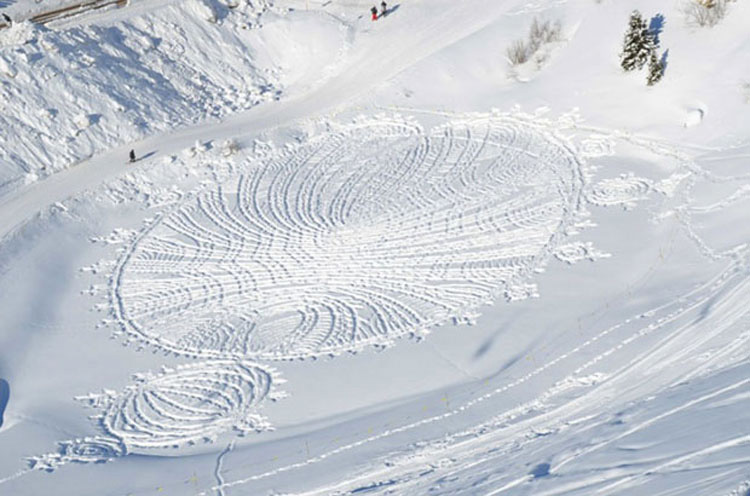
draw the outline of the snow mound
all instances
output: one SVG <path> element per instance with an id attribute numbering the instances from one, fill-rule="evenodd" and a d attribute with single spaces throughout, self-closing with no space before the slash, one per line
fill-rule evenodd
<path id="1" fill-rule="evenodd" d="M 684 123 L 684 127 L 693 127 L 697 126 L 701 124 L 707 112 L 706 108 L 702 106 L 697 106 L 695 107 L 689 107 L 686 111 Z"/>
<path id="2" fill-rule="evenodd" d="M 186 3 L 188 9 L 196 15 L 205 19 L 210 22 L 215 23 L 227 16 L 229 8 L 216 0 L 190 0 Z"/>
<path id="3" fill-rule="evenodd" d="M 7 47 L 21 45 L 34 41 L 44 29 L 38 25 L 33 23 L 30 21 L 13 23 L 9 28 L 0 29 L 0 49 Z"/>

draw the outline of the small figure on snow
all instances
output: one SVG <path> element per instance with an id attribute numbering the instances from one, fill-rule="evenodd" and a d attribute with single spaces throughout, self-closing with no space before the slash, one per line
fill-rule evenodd
<path id="1" fill-rule="evenodd" d="M 136 155 L 133 149 L 132 151 L 132 148 L 129 154 L 129 158 L 131 163 L 136 161 Z"/>
<path id="2" fill-rule="evenodd" d="M 376 7 L 374 5 L 371 9 L 372 19 L 372 21 L 376 21 L 378 18 L 378 12 Z"/>
<path id="3" fill-rule="evenodd" d="M 381 17 L 386 15 L 387 13 L 387 5 L 385 1 L 382 1 L 380 5 L 381 7 Z"/>
<path id="4" fill-rule="evenodd" d="M 5 23 L 8 27 L 12 26 L 12 21 L 10 17 L 5 13 L 4 14 L 3 12 L 2 17 Z"/>

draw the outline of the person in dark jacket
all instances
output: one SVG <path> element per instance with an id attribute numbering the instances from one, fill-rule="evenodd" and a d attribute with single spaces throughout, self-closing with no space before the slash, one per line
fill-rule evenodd
<path id="1" fill-rule="evenodd" d="M 129 158 L 131 163 L 136 161 L 136 156 L 134 150 L 131 149 L 130 153 L 129 154 Z"/>
<path id="2" fill-rule="evenodd" d="M 386 15 L 387 13 L 387 5 L 385 1 L 382 1 L 380 5 L 381 7 L 381 17 Z"/>

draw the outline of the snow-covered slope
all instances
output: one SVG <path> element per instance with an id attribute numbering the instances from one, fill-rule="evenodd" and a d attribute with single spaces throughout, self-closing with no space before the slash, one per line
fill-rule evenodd
<path id="1" fill-rule="evenodd" d="M 38 27 L 26 22 L 0 32 L 0 69 L 4 82 L 0 95 L 3 107 L 0 124 L 5 131 L 0 136 L 0 194 L 9 192 L 20 183 L 36 180 L 116 145 L 131 142 L 153 134 L 244 110 L 266 101 L 276 100 L 305 68 L 300 59 L 321 67 L 333 61 L 345 40 L 336 20 L 278 19 L 265 29 L 257 29 L 266 18 L 274 16 L 267 3 L 247 4 L 231 10 L 219 2 L 190 1 L 165 3 L 145 11 L 123 9 L 108 16 L 82 17 L 93 24 Z M 310 40 L 315 40 L 315 53 L 309 47 Z"/>
<path id="2" fill-rule="evenodd" d="M 367 1 L 304 1 L 238 2 L 131 2 L 129 6 L 36 28 L 22 25 L 0 33 L 7 77 L 2 142 L 8 179 L 0 209 L 0 494 L 259 494 L 526 494 L 746 495 L 750 489 L 749 429 L 750 275 L 750 173 L 750 122 L 745 83 L 750 77 L 749 5 L 731 1 L 728 17 L 711 29 L 689 25 L 674 3 L 574 0 L 394 1 L 388 14 L 372 23 Z M 664 80 L 647 88 L 644 71 L 623 74 L 618 57 L 629 13 L 636 7 L 649 19 L 662 13 L 659 54 L 669 49 Z M 521 67 L 509 67 L 505 48 L 526 35 L 534 17 L 560 21 L 560 36 Z M 49 107 L 58 113 L 34 126 L 34 115 Z M 131 147 L 143 160 L 124 164 Z M 78 126 L 80 114 L 100 117 Z M 115 108 L 121 96 L 129 102 L 124 112 Z M 62 71 L 45 85 L 44 73 Z M 39 179 L 22 185 L 24 173 Z"/>

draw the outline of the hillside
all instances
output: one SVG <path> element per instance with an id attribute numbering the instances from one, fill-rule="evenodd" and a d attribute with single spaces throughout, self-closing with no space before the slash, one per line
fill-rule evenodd
<path id="1" fill-rule="evenodd" d="M 372 22 L 369 3 L 357 0 L 137 0 L 40 24 L 27 20 L 64 3 L 9 0 L 0 4 L 17 21 L 0 31 L 0 453 L 0 493 L 19 495 L 302 495 L 387 494 L 410 495 L 749 495 L 750 382 L 748 378 L 750 270 L 750 88 L 750 4 L 731 0 L 714 26 L 698 26 L 676 2 L 593 0 L 402 0 Z M 633 9 L 640 11 L 664 77 L 649 87 L 646 67 L 626 73 L 620 64 L 624 38 Z"/>

